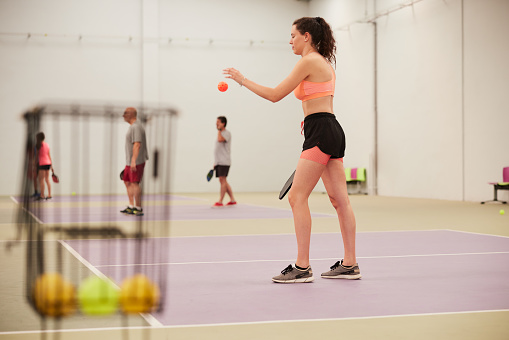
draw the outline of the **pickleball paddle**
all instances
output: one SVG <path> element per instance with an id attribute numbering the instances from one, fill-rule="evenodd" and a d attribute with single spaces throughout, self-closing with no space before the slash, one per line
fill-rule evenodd
<path id="1" fill-rule="evenodd" d="M 52 179 L 54 183 L 59 183 L 59 178 L 52 170 Z"/>
<path id="2" fill-rule="evenodd" d="M 212 179 L 214 171 L 214 169 L 211 169 L 207 174 L 206 179 L 207 177 L 207 181 L 210 181 Z"/>
<path id="3" fill-rule="evenodd" d="M 295 173 L 295 170 L 286 182 L 280 192 L 279 197 L 280 200 L 283 199 L 290 189 L 292 185 Z"/>

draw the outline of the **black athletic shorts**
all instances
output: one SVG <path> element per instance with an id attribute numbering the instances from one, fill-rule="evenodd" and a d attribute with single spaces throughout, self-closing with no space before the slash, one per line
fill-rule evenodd
<path id="1" fill-rule="evenodd" d="M 38 170 L 50 170 L 51 166 L 52 165 L 39 165 L 38 168 Z"/>
<path id="2" fill-rule="evenodd" d="M 228 175 L 230 166 L 218 165 L 217 165 L 213 168 L 215 169 L 216 177 L 227 177 Z"/>
<path id="3" fill-rule="evenodd" d="M 341 126 L 337 120 L 334 114 L 323 112 L 319 112 L 306 116 L 304 120 L 304 132 L 305 140 L 303 144 L 303 151 L 317 146 L 325 154 L 331 155 L 331 159 L 343 158 L 344 156 L 346 145 L 346 141 L 344 132 Z"/>

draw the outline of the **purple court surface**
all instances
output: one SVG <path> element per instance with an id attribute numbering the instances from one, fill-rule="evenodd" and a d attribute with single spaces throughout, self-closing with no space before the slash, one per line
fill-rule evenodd
<path id="1" fill-rule="evenodd" d="M 167 271 L 166 297 L 163 311 L 152 315 L 164 326 L 242 323 L 376 317 L 423 314 L 468 312 L 509 309 L 509 238 L 444 230 L 359 233 L 357 237 L 357 255 L 363 279 L 350 281 L 320 278 L 320 273 L 325 271 L 342 255 L 341 233 L 312 234 L 311 261 L 315 279 L 314 283 L 298 284 L 277 284 L 271 282 L 271 278 L 293 261 L 296 252 L 295 235 L 265 235 L 165 238 L 144 240 L 147 249 L 167 249 L 166 254 L 158 254 L 158 261 L 152 261 L 146 256 L 137 260 L 155 271 L 162 269 Z M 134 251 L 136 244 L 135 240 L 89 240 L 65 242 L 93 266 L 119 283 L 125 276 L 126 268 L 132 268 Z"/>
<path id="2" fill-rule="evenodd" d="M 106 206 L 92 207 L 88 206 L 74 207 L 57 207 L 42 203 L 31 209 L 32 214 L 38 218 L 42 223 L 83 223 L 106 222 L 121 222 L 136 221 L 141 218 L 146 221 L 189 220 L 245 219 L 268 219 L 291 218 L 293 217 L 291 210 L 241 204 L 231 207 L 213 208 L 209 205 L 149 205 L 144 207 L 145 216 L 139 217 L 123 214 L 119 212 L 126 206 Z M 312 217 L 332 217 L 335 215 L 313 213 Z"/>
<path id="3" fill-rule="evenodd" d="M 46 201 L 51 203 L 68 202 L 118 202 L 123 203 L 127 201 L 127 197 L 124 193 L 123 195 L 94 195 L 54 196 L 50 201 Z M 194 198 L 182 196 L 167 194 L 145 194 L 143 197 L 144 200 L 149 201 L 173 201 L 200 200 Z M 12 199 L 17 203 L 22 203 L 22 197 L 18 196 L 12 196 Z M 32 202 L 36 202 L 35 200 Z"/>

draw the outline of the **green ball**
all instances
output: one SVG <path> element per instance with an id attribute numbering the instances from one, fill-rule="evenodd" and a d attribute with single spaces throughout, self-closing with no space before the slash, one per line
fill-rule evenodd
<path id="1" fill-rule="evenodd" d="M 73 191 L 71 194 L 73 196 L 77 195 L 75 194 L 77 193 Z"/>
<path id="2" fill-rule="evenodd" d="M 106 315 L 115 313 L 118 308 L 119 300 L 119 290 L 115 285 L 108 280 L 95 276 L 90 276 L 81 283 L 78 293 L 78 298 L 81 310 L 84 314 L 93 315 Z"/>
<path id="3" fill-rule="evenodd" d="M 506 212 L 502 209 L 499 211 L 500 215 L 504 215 L 505 213 Z"/>

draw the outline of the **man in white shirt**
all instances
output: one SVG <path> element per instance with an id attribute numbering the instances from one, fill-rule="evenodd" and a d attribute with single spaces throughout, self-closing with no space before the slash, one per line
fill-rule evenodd
<path id="1" fill-rule="evenodd" d="M 227 121 L 226 117 L 222 116 L 217 117 L 216 125 L 218 134 L 215 146 L 214 156 L 215 156 L 214 168 L 216 175 L 219 179 L 220 183 L 220 198 L 212 207 L 223 207 L 223 200 L 226 193 L 230 196 L 230 201 L 225 206 L 232 206 L 237 204 L 234 198 L 232 190 L 226 178 L 228 174 L 231 163 L 231 133 L 226 129 Z"/>

